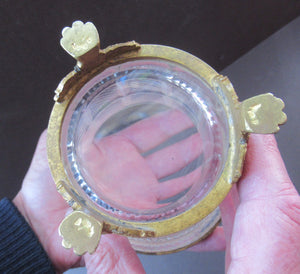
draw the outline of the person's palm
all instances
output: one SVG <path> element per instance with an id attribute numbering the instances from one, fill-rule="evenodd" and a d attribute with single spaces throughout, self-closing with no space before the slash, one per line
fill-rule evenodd
<path id="1" fill-rule="evenodd" d="M 251 135 L 250 137 L 243 175 L 237 185 L 232 190 L 221 205 L 222 221 L 224 232 L 220 228 L 218 232 L 219 238 L 211 238 L 211 248 L 221 243 L 226 239 L 226 270 L 230 273 L 300 273 L 300 198 L 286 171 L 284 164 L 280 156 L 274 136 L 270 135 L 265 136 L 257 135 Z M 192 250 L 200 250 L 204 248 L 195 246 Z"/>
<path id="2" fill-rule="evenodd" d="M 15 203 L 38 237 L 49 257 L 58 271 L 64 271 L 72 267 L 81 265 L 85 265 L 90 272 L 99 271 L 106 272 L 111 271 L 127 273 L 143 272 L 142 266 L 126 238 L 115 235 L 106 235 L 101 238 L 101 248 L 97 249 L 95 254 L 91 255 L 87 254 L 82 257 L 75 255 L 72 250 L 67 250 L 61 246 L 62 239 L 58 233 L 58 229 L 59 225 L 69 211 L 69 207 L 57 191 L 49 170 L 46 151 L 46 132 L 44 132 L 41 137 L 30 168 L 24 180 L 21 190 L 14 200 Z"/>
<path id="3" fill-rule="evenodd" d="M 300 273 L 300 198 L 286 171 L 285 167 L 278 150 L 274 136 L 270 135 L 268 136 L 251 136 L 249 146 L 243 178 L 238 185 L 239 202 L 235 203 L 237 209 L 234 217 L 234 211 L 229 212 L 228 202 L 230 198 L 224 201 L 222 211 L 223 221 L 227 231 L 227 265 L 230 273 Z"/>
<path id="4" fill-rule="evenodd" d="M 104 195 L 112 201 L 126 207 L 137 209 L 149 209 L 163 206 L 163 203 L 157 203 L 176 195 L 185 190 L 193 184 L 198 181 L 201 175 L 201 167 L 182 176 L 176 177 L 160 182 L 160 180 L 175 173 L 185 167 L 203 153 L 203 143 L 199 134 L 194 134 L 177 142 L 159 149 L 147 156 L 143 154 L 163 143 L 177 134 L 193 126 L 188 117 L 179 111 L 172 111 L 159 114 L 140 121 L 131 126 L 112 135 L 107 136 L 98 140 L 93 138 L 86 137 L 78 153 L 82 157 L 83 169 L 89 177 L 89 185 L 95 193 Z"/>
<path id="5" fill-rule="evenodd" d="M 223 227 L 218 227 L 211 236 L 191 249 L 200 251 L 224 249 L 226 244 L 226 268 L 231 273 L 300 273 L 300 198 L 288 176 L 278 150 L 273 136 L 250 136 L 243 177 L 220 206 L 221 210 Z M 95 163 L 102 163 L 102 169 L 96 166 L 90 170 L 93 177 L 100 182 L 112 183 L 109 189 L 102 189 L 104 184 L 94 185 L 95 189 L 130 206 L 138 198 L 144 197 L 146 202 L 134 205 L 141 208 L 153 207 L 159 201 L 180 192 L 185 189 L 196 180 L 200 173 L 193 174 L 189 177 L 183 177 L 178 182 L 174 181 L 159 183 L 159 179 L 174 172 L 197 157 L 202 151 L 197 135 L 192 136 L 183 143 L 172 146 L 163 152 L 154 153 L 144 158 L 140 154 L 150 149 L 144 137 L 148 134 L 147 129 L 151 131 L 151 126 L 141 130 L 142 134 L 128 134 L 125 129 L 121 135 L 114 135 L 94 144 L 85 153 L 87 159 Z M 65 270 L 73 266 L 85 264 L 91 272 L 107 272 L 113 270 L 117 272 L 143 272 L 142 266 L 126 238 L 114 235 L 108 235 L 102 236 L 100 246 L 92 256 L 88 254 L 81 257 L 74 255 L 72 250 L 66 250 L 61 245 L 61 239 L 58 234 L 58 226 L 68 212 L 68 206 L 57 192 L 48 167 L 46 152 L 46 136 L 45 132 L 41 138 L 31 166 L 26 176 L 21 190 L 14 201 L 37 235 L 56 268 L 61 271 Z M 156 144 L 176 133 L 190 126 L 184 119 L 180 127 L 173 129 L 162 137 L 151 136 L 152 143 Z M 120 188 L 124 183 L 137 193 L 127 196 L 126 187 L 121 195 L 116 194 L 115 190 Z M 198 146 L 194 153 L 181 161 L 188 143 L 192 148 Z M 143 179 L 145 186 L 152 188 L 152 193 L 143 192 L 136 183 Z M 128 171 L 128 167 L 122 163 L 129 157 L 132 161 L 131 164 L 136 168 Z M 165 160 L 176 155 L 174 165 L 164 165 Z M 126 198 L 122 201 L 122 194 Z"/>
<path id="6" fill-rule="evenodd" d="M 159 179 L 175 172 L 193 160 L 201 154 L 201 141 L 198 134 L 194 134 L 184 140 L 145 157 L 141 154 L 180 132 L 193 125 L 187 116 L 177 111 L 171 111 L 154 116 L 139 122 L 114 135 L 103 138 L 99 142 L 94 140 L 88 146 L 84 146 L 83 159 L 87 163 L 86 167 L 93 179 L 94 184 L 90 184 L 97 193 L 103 193 L 109 198 L 118 202 L 122 205 L 137 208 L 154 208 L 160 206 L 157 202 L 177 194 L 184 190 L 197 180 L 200 174 L 199 169 L 184 176 L 160 183 Z M 30 168 L 24 180 L 22 189 L 14 200 L 18 207 L 36 233 L 50 258 L 58 270 L 64 270 L 74 266 L 86 264 L 89 271 L 101 266 L 102 273 L 106 270 L 113 270 L 123 272 L 143 271 L 141 264 L 126 238 L 115 235 L 106 235 L 101 237 L 101 244 L 95 254 L 82 257 L 75 256 L 72 250 L 66 250 L 61 245 L 62 240 L 58 233 L 58 227 L 68 212 L 68 206 L 56 189 L 48 166 L 46 148 L 46 131 L 41 137 Z M 163 130 L 157 131 L 150 136 L 148 133 L 159 127 Z M 187 155 L 186 150 L 190 146 L 191 153 Z"/>

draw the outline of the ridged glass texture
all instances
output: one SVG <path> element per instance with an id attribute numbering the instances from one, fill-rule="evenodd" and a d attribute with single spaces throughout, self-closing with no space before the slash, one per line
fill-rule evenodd
<path id="1" fill-rule="evenodd" d="M 225 112 L 214 91 L 200 78 L 182 66 L 171 62 L 153 59 L 132 61 L 108 68 L 90 81 L 83 87 L 72 101 L 64 121 L 61 148 L 66 170 L 72 183 L 79 185 L 84 192 L 101 210 L 125 220 L 146 221 L 155 221 L 169 218 L 180 214 L 203 199 L 219 178 L 223 170 L 228 148 L 228 127 Z"/>

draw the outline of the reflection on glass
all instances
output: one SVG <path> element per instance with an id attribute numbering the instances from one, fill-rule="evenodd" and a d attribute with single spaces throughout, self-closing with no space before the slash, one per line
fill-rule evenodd
<path id="1" fill-rule="evenodd" d="M 203 151 L 202 141 L 199 133 L 195 133 L 184 139 L 168 145 L 168 141 L 175 141 L 176 135 L 185 130 L 193 128 L 193 123 L 187 116 L 178 110 L 172 110 L 160 113 L 139 121 L 122 130 L 108 136 L 101 138 L 94 138 L 87 133 L 84 137 L 85 139 L 82 144 L 81 154 L 87 174 L 91 177 L 91 182 L 90 186 L 96 193 L 100 193 L 109 199 L 125 207 L 140 209 L 150 209 L 160 207 L 164 204 L 158 203 L 177 195 L 186 190 L 201 178 L 201 166 L 190 172 L 183 170 L 188 168 L 186 166 L 195 160 L 201 161 L 199 157 Z M 175 178 L 163 179 L 178 172 L 184 174 L 183 176 L 172 176 Z M 206 144 L 205 149 L 209 150 L 209 144 Z M 160 149 L 156 147 L 160 145 Z"/>
<path id="2" fill-rule="evenodd" d="M 133 218 L 141 220 L 148 220 L 173 216 L 185 210 L 204 197 L 217 180 L 222 170 L 227 151 L 227 125 L 225 112 L 212 91 L 199 79 L 184 69 L 167 62 L 146 60 L 130 62 L 110 68 L 94 78 L 79 93 L 72 103 L 66 116 L 65 133 L 65 145 L 62 149 L 67 158 L 68 174 L 100 208 L 115 213 L 124 218 Z"/>

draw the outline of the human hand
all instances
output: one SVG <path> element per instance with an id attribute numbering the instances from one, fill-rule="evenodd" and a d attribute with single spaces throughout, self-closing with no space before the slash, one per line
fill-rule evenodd
<path id="1" fill-rule="evenodd" d="M 143 208 L 148 207 L 154 208 L 159 206 L 156 202 L 177 194 L 186 189 L 200 177 L 200 167 L 184 176 L 159 183 L 159 179 L 175 172 L 191 162 L 201 154 L 203 145 L 199 134 L 194 134 L 181 141 L 160 150 L 145 157 L 140 154 L 145 152 L 186 129 L 193 127 L 191 120 L 180 112 L 175 110 L 140 121 L 116 134 L 91 143 L 84 152 L 85 160 L 89 162 L 87 166 L 98 184 L 93 185 L 94 189 L 98 188 L 105 193 L 105 184 L 109 184 L 110 193 L 106 193 L 110 198 L 115 197 L 119 202 L 123 196 L 124 205 Z M 14 202 L 35 232 L 57 270 L 62 271 L 74 266 L 85 265 L 89 271 L 100 267 L 102 272 L 114 270 L 118 272 L 142 272 L 143 269 L 135 253 L 131 247 L 127 239 L 116 235 L 102 236 L 100 246 L 93 255 L 86 254 L 82 257 L 75 256 L 72 251 L 61 248 L 61 239 L 58 235 L 58 226 L 68 212 L 68 206 L 57 192 L 49 170 L 46 152 L 46 132 L 41 137 L 30 168 L 24 180 L 22 188 L 14 200 Z M 118 197 L 119 189 L 124 184 L 128 186 Z M 130 160 L 130 166 L 122 165 Z M 127 180 L 134 175 L 136 180 Z M 137 203 L 138 199 L 143 203 Z M 161 129 L 153 132 L 157 128 Z"/>
<path id="2" fill-rule="evenodd" d="M 267 242 L 269 238 L 265 240 L 260 237 L 258 242 L 248 233 L 252 230 L 257 233 L 263 228 L 274 229 L 274 222 L 266 223 L 257 230 L 255 219 L 260 220 L 259 210 L 264 207 L 259 205 L 255 197 L 263 194 L 270 195 L 267 205 L 270 206 L 270 212 L 266 212 L 267 216 L 263 215 L 262 221 L 272 219 L 272 215 L 283 214 L 278 207 L 278 203 L 285 205 L 284 209 L 296 219 L 298 219 L 293 207 L 298 206 L 299 197 L 288 177 L 279 154 L 274 148 L 274 141 L 272 136 L 250 136 L 248 153 L 246 159 L 244 176 L 238 185 L 239 194 L 242 195 L 240 202 L 235 188 L 225 200 L 221 206 L 224 228 L 217 228 L 211 236 L 192 249 L 197 250 L 219 250 L 225 248 L 225 237 L 227 244 L 226 264 L 229 270 L 235 272 L 238 268 L 247 270 L 247 266 L 244 262 L 240 264 L 241 260 L 236 246 L 243 245 L 247 239 L 251 241 L 253 248 L 257 245 L 261 249 L 261 244 Z M 57 228 L 69 208 L 57 192 L 47 164 L 45 134 L 42 137 L 30 169 L 24 181 L 23 187 L 14 201 L 34 230 L 57 269 L 63 271 L 73 266 L 86 265 L 88 270 L 104 269 L 126 272 L 143 272 L 142 267 L 136 255 L 125 238 L 116 235 L 102 236 L 101 245 L 94 255 L 86 255 L 79 257 L 61 247 L 61 239 L 58 235 Z M 247 263 L 250 267 L 254 267 L 250 255 L 255 256 L 258 252 L 250 251 L 247 246 L 243 252 L 250 252 Z M 250 207 L 253 212 L 234 215 L 236 209 L 232 207 L 233 203 L 236 207 L 238 212 L 242 212 L 246 209 L 239 209 Z M 247 217 L 252 215 L 253 219 L 248 227 L 241 227 Z M 274 177 L 271 181 L 272 172 L 280 175 L 275 178 L 277 182 L 273 190 Z M 251 187 L 247 197 L 247 183 L 250 185 L 258 180 L 255 187 Z M 285 237 L 281 236 L 277 241 L 282 240 L 286 248 L 291 242 L 284 241 Z M 139 141 L 146 140 L 141 138 L 135 140 L 135 148 Z M 283 192 L 280 192 L 280 182 L 284 182 L 283 187 Z M 150 205 L 157 202 L 157 198 L 150 200 Z M 267 243 L 264 251 L 269 254 Z M 241 231 L 243 232 L 241 237 L 236 235 Z M 284 235 L 285 228 L 279 231 Z M 194 154 L 189 161 L 198 155 Z M 290 192 L 285 196 L 287 188 Z M 269 151 L 270 143 L 273 150 Z M 158 180 L 153 180 L 154 186 Z M 294 238 L 300 237 L 294 233 Z M 291 228 L 287 225 L 287 231 Z M 288 210 L 290 204 L 292 209 Z M 183 153 L 179 150 L 179 155 Z M 289 197 L 294 197 L 290 201 Z M 276 192 L 277 187 L 279 192 Z"/>
<path id="3" fill-rule="evenodd" d="M 101 238 L 101 244 L 93 255 L 87 254 L 80 257 L 74 254 L 72 250 L 68 250 L 62 247 L 61 243 L 62 239 L 58 233 L 58 228 L 61 222 L 71 209 L 57 191 L 48 166 L 46 147 L 46 130 L 41 136 L 30 167 L 23 182 L 21 189 L 13 201 L 14 203 L 25 218 L 39 239 L 57 271 L 62 272 L 67 270 L 73 267 L 86 266 L 88 272 L 93 273 L 144 273 L 143 268 L 135 252 L 130 245 L 126 238 L 116 235 L 103 235 Z"/>
<path id="4" fill-rule="evenodd" d="M 190 250 L 199 251 L 209 249 L 213 250 L 220 249 L 226 240 L 226 272 L 231 273 L 300 273 L 300 198 L 286 171 L 285 166 L 279 152 L 273 135 L 250 135 L 243 176 L 220 206 L 222 217 L 223 228 L 219 227 L 210 237 L 199 245 L 195 246 Z"/>
<path id="5" fill-rule="evenodd" d="M 187 168 L 188 164 L 195 160 L 202 154 L 207 167 L 210 160 L 206 156 L 210 150 L 209 143 L 204 143 L 199 133 L 193 133 L 183 139 L 162 147 L 153 151 L 156 148 L 177 135 L 189 129 L 195 129 L 192 121 L 187 115 L 177 110 L 171 110 L 154 115 L 139 121 L 128 127 L 115 133 L 99 139 L 95 138 L 95 133 L 91 130 L 92 134 L 88 131 L 82 138 L 83 140 L 80 147 L 77 151 L 77 157 L 81 159 L 82 166 L 82 170 L 86 171 L 84 177 L 89 176 L 89 185 L 96 194 L 100 194 L 120 205 L 135 209 L 153 209 L 166 205 L 165 200 L 173 197 L 184 191 L 197 182 L 199 183 L 202 174 L 203 168 L 202 164 L 193 170 Z M 163 179 L 173 174 L 179 171 L 180 175 Z M 187 172 L 180 172 L 184 167 Z M 151 149 L 154 153 L 148 153 Z"/>

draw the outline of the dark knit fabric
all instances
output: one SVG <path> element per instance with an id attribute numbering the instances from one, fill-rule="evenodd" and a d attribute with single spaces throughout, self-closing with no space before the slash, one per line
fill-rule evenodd
<path id="1" fill-rule="evenodd" d="M 5 198 L 0 201 L 0 273 L 55 273 L 54 269 L 46 253 L 35 235 L 26 221 L 14 205 L 9 199 Z"/>

